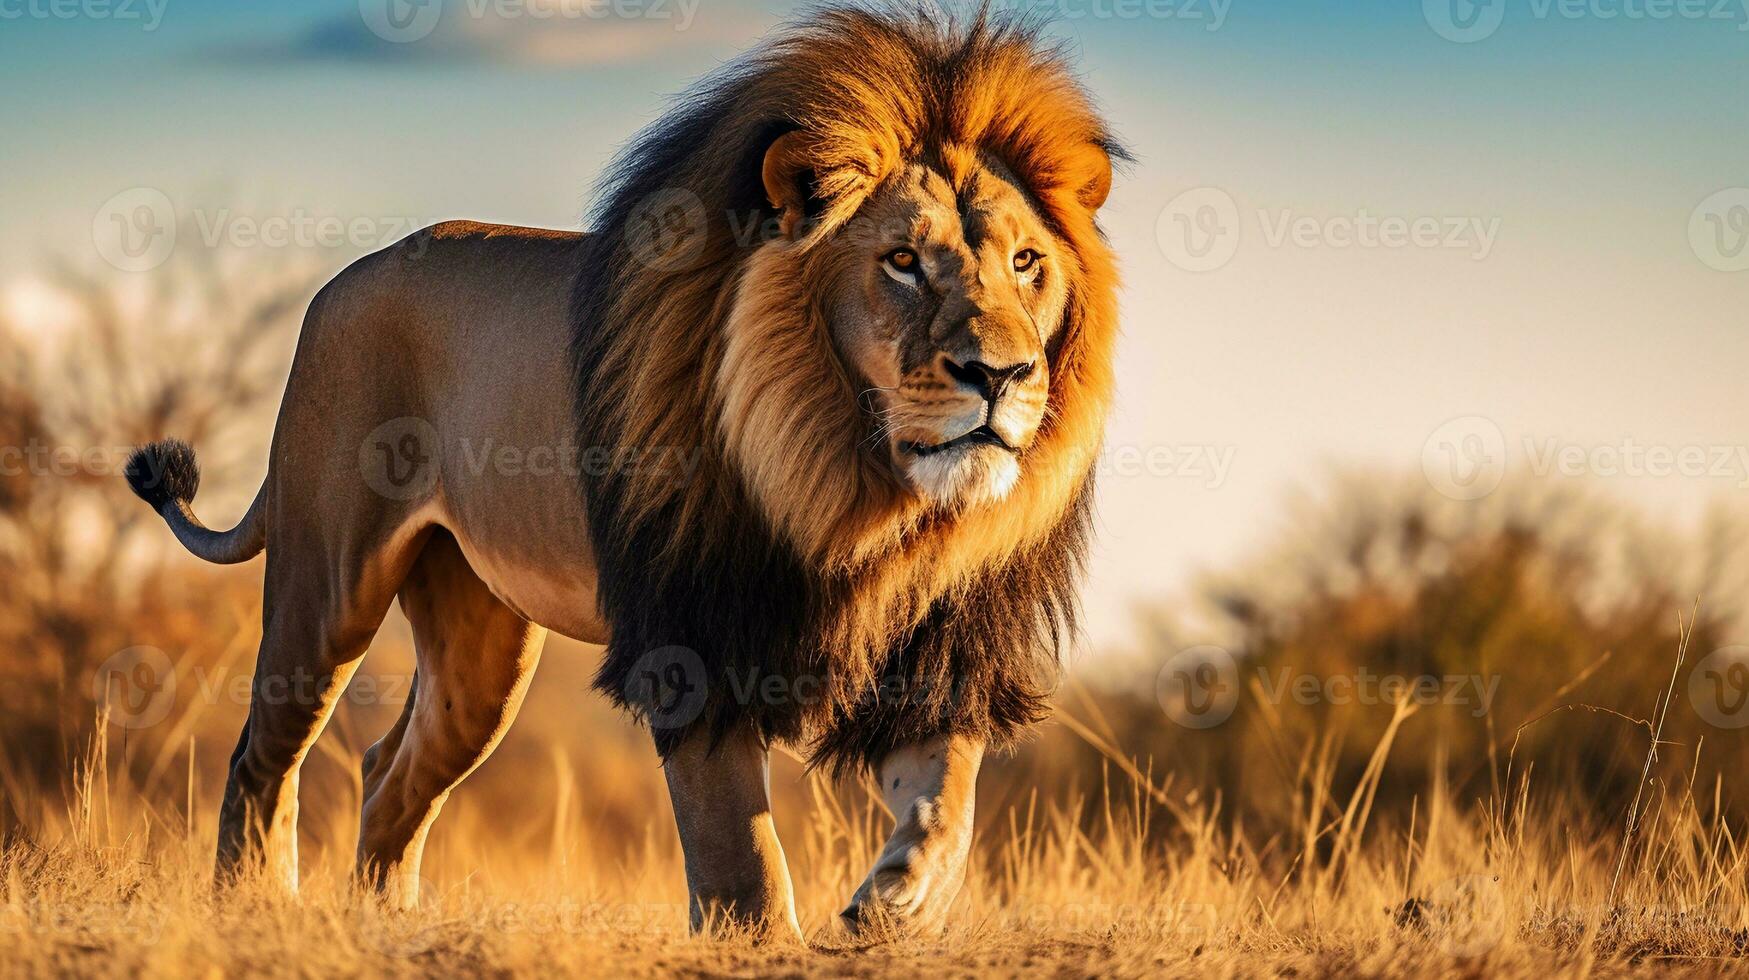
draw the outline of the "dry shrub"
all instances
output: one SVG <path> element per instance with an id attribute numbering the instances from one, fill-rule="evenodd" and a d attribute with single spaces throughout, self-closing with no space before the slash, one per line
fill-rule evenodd
<path id="1" fill-rule="evenodd" d="M 1712 652 L 1741 640 L 1745 526 L 1720 511 L 1687 539 L 1598 494 L 1566 486 L 1512 484 L 1484 501 L 1461 503 L 1440 497 L 1419 480 L 1349 473 L 1289 511 L 1280 546 L 1236 569 L 1208 577 L 1195 601 L 1149 608 L 1141 618 L 1146 655 L 1089 670 L 1108 739 L 1131 756 L 1153 760 L 1184 782 L 1222 793 L 1234 817 L 1256 828 L 1293 824 L 1307 803 L 1291 791 L 1302 770 L 1327 771 L 1336 788 L 1356 786 L 1391 715 L 1384 678 L 1428 679 L 1424 705 L 1386 764 L 1377 806 L 1397 813 L 1438 785 L 1462 800 L 1498 797 L 1515 740 L 1518 770 L 1533 767 L 1545 784 L 1572 785 L 1600 819 L 1621 815 L 1639 786 L 1645 746 L 1632 721 L 1653 719 L 1669 681 L 1684 616 L 1694 615 L 1689 652 L 1677 678 L 1657 778 L 1724 782 L 1719 805 L 1735 819 L 1749 813 L 1749 799 L 1736 792 L 1731 778 L 1749 767 L 1749 743 L 1703 698 L 1711 680 L 1693 674 Z M 1158 698 L 1160 673 L 1178 670 L 1181 651 L 1210 645 L 1230 656 L 1230 719 L 1203 729 L 1173 724 Z M 1094 754 L 1083 748 L 1068 769 L 1085 771 Z"/>
<path id="2" fill-rule="evenodd" d="M 0 323 L 0 539 L 0 639 L 10 653 L 0 666 L 0 827 L 48 793 L 56 805 L 77 751 L 88 739 L 104 665 L 123 651 L 150 646 L 187 668 L 243 654 L 259 618 L 259 571 L 207 568 L 178 553 L 159 521 L 126 488 L 120 469 L 131 446 L 172 430 L 201 441 L 208 485 L 202 507 L 219 517 L 238 510 L 262 470 L 273 404 L 283 382 L 295 325 L 312 283 L 308 275 L 244 275 L 208 253 L 189 252 L 149 280 L 96 279 L 62 267 L 51 285 L 69 308 L 62 323 Z M 161 767 L 166 737 L 184 741 L 191 732 L 158 725 L 135 732 L 140 765 Z"/>

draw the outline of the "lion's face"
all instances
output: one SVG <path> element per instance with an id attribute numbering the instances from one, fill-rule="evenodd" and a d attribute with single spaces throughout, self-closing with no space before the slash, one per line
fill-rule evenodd
<path id="1" fill-rule="evenodd" d="M 1062 320 L 1071 269 L 1066 253 L 1040 219 L 1022 186 L 997 162 L 985 160 L 970 168 L 957 187 L 937 169 L 914 162 L 886 183 L 825 247 L 832 251 L 824 284 L 833 339 L 857 386 L 874 430 L 869 443 L 888 455 L 916 492 L 943 506 L 1001 498 L 1016 484 L 1045 413 L 1050 371 L 1046 354 Z"/>

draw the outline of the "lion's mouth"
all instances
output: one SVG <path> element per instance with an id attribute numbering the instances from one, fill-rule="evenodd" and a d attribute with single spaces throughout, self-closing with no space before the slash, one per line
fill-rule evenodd
<path id="1" fill-rule="evenodd" d="M 926 457 L 968 446 L 981 445 L 993 446 L 1018 456 L 1018 451 L 1010 445 L 993 429 L 987 425 L 983 425 L 954 439 L 935 444 L 925 444 L 913 442 L 903 442 L 899 445 L 902 451 L 919 457 Z"/>

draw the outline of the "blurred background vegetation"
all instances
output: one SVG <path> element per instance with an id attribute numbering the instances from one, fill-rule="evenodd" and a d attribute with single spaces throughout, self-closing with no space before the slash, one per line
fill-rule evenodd
<path id="1" fill-rule="evenodd" d="M 980 820 L 1007 822 L 1042 794 L 1059 803 L 1111 792 L 1111 774 L 1169 813 L 1196 807 L 1268 840 L 1339 812 L 1364 775 L 1393 713 L 1391 704 L 1278 695 L 1279 678 L 1379 676 L 1498 679 L 1484 712 L 1472 686 L 1461 703 L 1429 703 L 1406 720 L 1375 782 L 1377 812 L 1401 824 L 1436 789 L 1459 801 L 1501 800 L 1501 783 L 1533 771 L 1538 784 L 1564 787 L 1602 822 L 1619 822 L 1638 786 L 1650 734 L 1630 720 L 1655 718 L 1681 643 L 1680 622 L 1697 609 L 1653 780 L 1660 786 L 1688 780 L 1730 820 L 1746 812 L 1736 776 L 1749 769 L 1743 732 L 1711 725 L 1689 704 L 1689 673 L 1705 654 L 1740 638 L 1746 525 L 1721 511 L 1689 538 L 1580 487 L 1511 482 L 1481 502 L 1448 501 L 1415 475 L 1333 470 L 1285 505 L 1271 549 L 1209 574 L 1198 588 L 1138 609 L 1130 648 L 1080 653 L 1061 695 L 1059 716 L 1022 749 L 986 768 Z M 200 511 L 217 526 L 241 514 L 265 469 L 272 419 L 302 312 L 318 276 L 233 267 L 200 252 L 152 276 L 150 290 L 123 290 L 64 269 L 53 280 L 66 308 L 53 333 L 0 321 L 0 446 L 15 447 L 0 483 L 0 830 L 29 839 L 73 798 L 76 761 L 94 735 L 107 739 L 115 769 L 166 814 L 213 806 L 246 705 L 242 697 L 259 637 L 260 560 L 232 569 L 204 565 L 177 549 L 159 521 L 130 496 L 118 473 L 130 445 L 172 432 L 194 442 L 206 467 Z M 492 760 L 460 789 L 450 807 L 488 816 L 510 843 L 617 858 L 672 835 L 655 757 L 645 737 L 588 690 L 596 650 L 553 637 L 517 728 Z M 349 853 L 356 822 L 356 758 L 396 717 L 413 662 L 404 621 L 394 612 L 305 772 L 303 824 L 310 845 Z M 174 703 L 152 726 L 99 725 L 103 664 L 141 645 L 164 651 L 175 667 Z M 1162 705 L 1162 676 L 1183 650 L 1212 646 L 1226 652 L 1238 683 L 1229 720 L 1204 730 L 1179 725 Z M 780 823 L 800 826 L 812 789 L 788 756 L 774 778 Z M 1189 826 L 1160 820 L 1149 833 L 1167 836 Z"/>

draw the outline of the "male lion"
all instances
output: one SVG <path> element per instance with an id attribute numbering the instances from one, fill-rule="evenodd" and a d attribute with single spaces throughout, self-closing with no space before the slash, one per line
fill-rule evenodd
<path id="1" fill-rule="evenodd" d="M 844 914 L 853 926 L 875 912 L 912 927 L 938 928 L 964 877 L 980 758 L 1044 716 L 1062 641 L 1074 631 L 1074 587 L 1087 544 L 1093 466 L 1110 397 L 1116 315 L 1113 258 L 1095 222 L 1120 150 L 1060 53 L 1031 24 L 987 16 L 943 27 L 925 15 L 836 8 L 815 14 L 700 86 L 628 148 L 612 169 L 588 235 L 450 221 L 354 263 L 320 291 L 308 311 L 273 440 L 270 473 L 245 518 L 230 532 L 207 530 L 191 512 L 199 472 L 185 443 L 157 442 L 131 459 L 128 479 L 196 556 L 235 563 L 267 550 L 263 630 L 249 716 L 232 760 L 219 824 L 218 876 L 254 861 L 295 888 L 298 770 L 395 597 L 412 623 L 418 654 L 414 692 L 398 722 L 365 756 L 359 874 L 409 902 L 429 829 L 449 792 L 488 756 L 515 716 L 548 630 L 608 647 L 596 686 L 648 722 L 663 760 L 685 858 L 693 924 L 727 921 L 798 935 L 791 885 L 768 806 L 767 746 L 784 740 L 838 771 L 872 766 L 898 825 Z"/>

